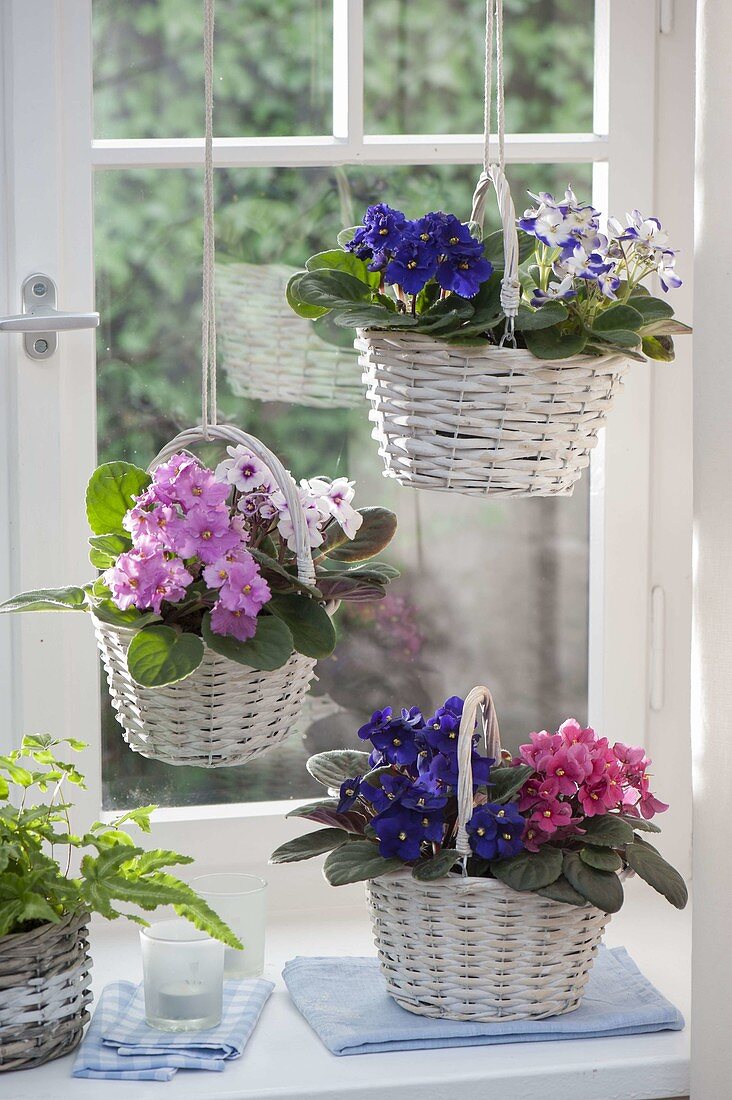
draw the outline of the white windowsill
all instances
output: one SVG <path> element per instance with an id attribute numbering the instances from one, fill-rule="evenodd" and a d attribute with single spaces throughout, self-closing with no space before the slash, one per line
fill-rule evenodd
<path id="1" fill-rule="evenodd" d="M 161 1100 L 164 1096 L 195 1100 L 371 1100 L 378 1093 L 392 1100 L 454 1100 L 461 1085 L 477 1096 L 509 1100 L 629 1100 L 667 1100 L 689 1095 L 689 1031 L 611 1038 L 334 1057 L 325 1049 L 289 1000 L 279 974 L 285 961 L 295 955 L 374 954 L 365 904 L 356 908 L 323 911 L 301 910 L 273 916 L 269 926 L 266 975 L 278 984 L 244 1053 L 221 1074 L 179 1071 L 171 1083 L 87 1081 L 70 1078 L 73 1055 L 39 1068 L 0 1076 L 0 1096 L 15 1100 L 41 1100 L 63 1096 L 73 1100 Z M 606 939 L 610 946 L 624 944 L 650 980 L 689 1017 L 690 998 L 690 914 L 676 912 L 641 883 L 630 883 L 625 909 L 610 924 Z M 139 979 L 141 968 L 136 927 L 121 923 L 94 922 L 92 933 L 94 994 L 113 978 Z"/>

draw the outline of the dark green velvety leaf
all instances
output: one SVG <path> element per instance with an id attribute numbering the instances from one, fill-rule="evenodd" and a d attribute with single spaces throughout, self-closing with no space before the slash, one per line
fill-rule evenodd
<path id="1" fill-rule="evenodd" d="M 371 305 L 367 304 L 359 305 L 349 308 L 340 303 L 338 307 L 334 307 L 334 323 L 345 328 L 383 329 L 406 328 L 413 328 L 418 324 L 418 319 L 409 313 L 393 312 L 381 305 L 375 304 Z"/>
<path id="2" fill-rule="evenodd" d="M 141 628 L 148 624 L 160 621 L 161 616 L 152 611 L 140 612 L 135 607 L 123 610 L 117 607 L 111 599 L 98 599 L 93 602 L 92 610 L 95 617 L 106 624 L 128 628 Z"/>
<path id="3" fill-rule="evenodd" d="M 324 597 L 329 600 L 334 600 L 354 602 L 371 602 L 385 597 L 386 589 L 381 581 L 347 574 L 342 574 L 327 578 L 323 577 L 318 580 Z"/>
<path id="4" fill-rule="evenodd" d="M 638 331 L 643 324 L 643 315 L 633 306 L 618 302 L 612 304 L 597 315 L 593 323 L 593 332 L 604 333 L 620 330 Z"/>
<path id="5" fill-rule="evenodd" d="M 562 852 L 548 845 L 544 845 L 535 853 L 524 851 L 509 859 L 490 862 L 490 869 L 494 876 L 508 886 L 518 891 L 533 891 L 547 886 L 558 878 L 562 871 Z"/>
<path id="6" fill-rule="evenodd" d="M 307 770 L 317 781 L 330 788 L 338 788 L 347 779 L 365 775 L 370 770 L 369 759 L 369 753 L 356 750 L 331 750 L 311 756 L 306 763 Z"/>
<path id="7" fill-rule="evenodd" d="M 667 302 L 647 294 L 638 294 L 634 291 L 629 300 L 629 305 L 640 314 L 644 326 L 656 321 L 672 318 L 674 311 L 672 306 Z"/>
<path id="8" fill-rule="evenodd" d="M 326 526 L 324 544 L 318 550 L 319 554 L 343 562 L 358 562 L 367 560 L 377 555 L 390 543 L 396 531 L 397 519 L 394 513 L 387 509 L 379 507 L 368 507 L 357 510 L 363 517 L 363 522 L 354 539 L 349 540 L 342 528 L 333 520 Z"/>
<path id="9" fill-rule="evenodd" d="M 345 306 L 349 303 L 370 302 L 372 288 L 348 272 L 324 268 L 320 270 L 308 272 L 299 279 L 296 285 L 296 292 L 300 301 L 310 305 L 331 308 Z"/>
<path id="10" fill-rule="evenodd" d="M 575 890 L 564 876 L 560 875 L 556 881 L 536 891 L 537 894 L 555 901 L 577 906 L 581 907 L 587 905 L 587 899 Z"/>
<path id="11" fill-rule="evenodd" d="M 656 824 L 643 818 L 636 818 L 624 815 L 620 815 L 621 819 L 628 824 L 635 830 L 645 831 L 653 833 L 661 833 L 660 827 Z"/>
<path id="12" fill-rule="evenodd" d="M 339 828 L 325 828 L 300 836 L 280 846 L 270 857 L 269 862 L 275 864 L 301 861 L 331 851 L 344 844 L 348 841 L 348 832 Z"/>
<path id="13" fill-rule="evenodd" d="M 154 625 L 143 628 L 135 635 L 130 644 L 127 655 L 128 669 L 135 682 L 145 687 L 156 688 L 179 682 L 192 674 L 198 667 L 203 659 L 204 647 L 202 639 L 196 635 L 179 632 L 170 627 Z"/>
<path id="14" fill-rule="evenodd" d="M 630 330 L 626 330 L 618 329 L 616 330 L 607 330 L 600 332 L 593 331 L 593 335 L 598 336 L 604 343 L 612 345 L 613 349 L 617 348 L 628 349 L 632 350 L 640 347 L 641 341 L 640 333 Z"/>
<path id="15" fill-rule="evenodd" d="M 530 766 L 522 764 L 517 766 L 507 767 L 495 766 L 491 769 L 490 778 L 490 785 L 488 791 L 489 801 L 493 803 L 503 803 L 508 801 L 524 784 L 534 771 Z"/>
<path id="16" fill-rule="evenodd" d="M 582 827 L 585 831 L 584 841 L 590 845 L 616 848 L 622 848 L 625 844 L 633 842 L 633 829 L 617 815 L 607 814 L 586 819 L 582 823 Z"/>
<path id="17" fill-rule="evenodd" d="M 328 312 L 328 307 L 309 304 L 301 299 L 299 292 L 299 284 L 301 279 L 309 273 L 300 271 L 296 273 L 289 279 L 286 290 L 286 300 L 295 313 L 304 318 L 309 319 L 316 319 L 322 316 Z"/>
<path id="18" fill-rule="evenodd" d="M 248 552 L 252 555 L 265 572 L 271 572 L 285 580 L 294 588 L 308 593 L 315 598 L 319 598 L 323 595 L 318 588 L 298 580 L 295 565 L 290 570 L 263 550 L 255 547 L 247 547 Z"/>
<path id="19" fill-rule="evenodd" d="M 675 358 L 675 351 L 673 341 L 670 336 L 662 335 L 655 336 L 643 336 L 642 343 L 642 349 L 646 356 L 652 360 L 664 362 L 672 362 Z"/>
<path id="20" fill-rule="evenodd" d="M 563 873 L 573 887 L 592 904 L 605 913 L 616 913 L 623 905 L 623 888 L 616 873 L 596 869 L 588 865 L 582 860 L 577 852 L 564 852 Z"/>
<path id="21" fill-rule="evenodd" d="M 567 308 L 560 301 L 551 301 L 536 310 L 524 304 L 520 305 L 515 324 L 517 330 L 522 331 L 543 329 L 562 322 L 568 318 Z"/>
<path id="22" fill-rule="evenodd" d="M 345 830 L 350 833 L 359 834 L 363 833 L 364 818 L 356 812 L 350 812 L 339 813 L 337 809 L 338 799 L 324 799 L 295 808 L 285 815 L 289 818 L 298 817 L 313 821 L 317 823 Z"/>
<path id="23" fill-rule="evenodd" d="M 336 642 L 336 632 L 331 618 L 323 606 L 306 595 L 298 594 L 290 595 L 274 594 L 267 606 L 269 611 L 283 621 L 289 627 L 295 649 L 304 655 L 317 659 L 325 658 L 333 652 Z"/>
<path id="24" fill-rule="evenodd" d="M 688 902 L 688 892 L 682 876 L 651 846 L 638 837 L 634 843 L 628 845 L 625 851 L 628 864 L 645 881 L 677 908 L 683 909 Z"/>
<path id="25" fill-rule="evenodd" d="M 428 860 L 421 860 L 412 867 L 412 876 L 419 881 L 429 882 L 446 877 L 452 868 L 461 858 L 454 849 L 446 849 L 441 851 Z"/>
<path id="26" fill-rule="evenodd" d="M 579 853 L 581 860 L 591 867 L 601 870 L 614 872 L 622 869 L 623 862 L 619 855 L 613 849 L 606 847 L 594 847 L 588 846 L 581 849 Z"/>
<path id="27" fill-rule="evenodd" d="M 129 463 L 117 461 L 104 464 L 98 467 L 91 476 L 86 491 L 86 509 L 89 525 L 94 535 L 116 534 L 126 537 L 127 533 L 122 525 L 122 519 L 127 511 L 134 506 L 134 498 L 145 490 L 151 482 L 151 477 L 147 472 Z"/>
<path id="28" fill-rule="evenodd" d="M 353 253 L 340 249 L 334 249 L 319 253 L 311 257 L 306 263 L 307 272 L 326 269 L 345 272 L 373 289 L 378 289 L 381 277 L 379 272 L 368 270 L 367 264 Z"/>
<path id="29" fill-rule="evenodd" d="M 210 613 L 206 612 L 203 617 L 202 626 L 202 637 L 208 647 L 221 655 L 239 664 L 261 671 L 272 671 L 283 666 L 287 662 L 293 651 L 293 641 L 291 632 L 282 620 L 272 615 L 260 614 L 257 618 L 256 634 L 253 638 L 243 642 L 233 637 L 220 635 L 211 630 Z"/>
<path id="30" fill-rule="evenodd" d="M 534 356 L 542 360 L 561 360 L 582 353 L 587 342 L 587 333 L 571 333 L 563 335 L 558 327 L 551 327 L 546 329 L 530 330 L 523 334 L 528 348 Z"/>
<path id="31" fill-rule="evenodd" d="M 377 845 L 366 839 L 350 841 L 331 852 L 326 859 L 323 869 L 327 881 L 334 886 L 368 880 L 401 868 L 405 865 L 399 859 L 385 859 L 379 853 Z"/>
<path id="32" fill-rule="evenodd" d="M 25 592 L 11 598 L 0 605 L 0 613 L 10 613 L 32 611 L 59 611 L 72 610 L 83 611 L 87 610 L 86 597 L 85 591 L 81 588 L 70 586 L 65 588 L 55 589 L 42 589 Z"/>
<path id="33" fill-rule="evenodd" d="M 484 239 L 484 256 L 497 268 L 504 269 L 504 254 L 503 231 L 497 230 L 486 235 Z M 518 230 L 519 252 L 519 264 L 523 264 L 535 251 L 537 244 L 536 239 L 522 230 Z"/>

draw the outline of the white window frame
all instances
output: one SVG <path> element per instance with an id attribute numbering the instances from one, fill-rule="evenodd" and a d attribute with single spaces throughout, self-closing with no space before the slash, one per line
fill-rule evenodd
<path id="1" fill-rule="evenodd" d="M 687 771 L 679 767 L 688 757 L 691 488 L 690 481 L 690 350 L 682 347 L 678 366 L 634 366 L 591 466 L 589 712 L 593 724 L 611 738 L 649 745 L 657 760 L 658 787 L 674 802 L 673 844 L 678 862 L 687 867 L 690 802 Z M 162 169 L 201 166 L 203 139 L 92 140 L 91 0 L 6 0 L 0 7 L 0 37 L 5 76 L 0 120 L 7 168 L 0 183 L 0 245 L 7 260 L 0 270 L 0 309 L 17 313 L 20 283 L 31 271 L 44 270 L 58 280 L 61 308 L 89 309 L 93 300 L 92 181 L 94 171 L 140 167 Z M 594 163 L 594 200 L 601 209 L 622 213 L 633 206 L 658 211 L 684 249 L 687 284 L 674 300 L 679 316 L 690 314 L 693 61 L 693 3 L 674 10 L 669 0 L 596 0 L 595 109 L 593 134 L 507 135 L 508 162 Z M 54 359 L 35 363 L 24 355 L 19 337 L 0 336 L 0 416 L 6 476 L 0 479 L 0 538 L 6 541 L 0 565 L 0 595 L 43 585 L 79 581 L 88 574 L 82 489 L 95 461 L 95 370 L 93 333 L 63 333 Z M 87 810 L 96 816 L 102 803 L 97 656 L 88 621 L 70 615 L 34 615 L 0 622 L 0 746 L 15 745 L 24 730 L 83 735 L 89 742 Z M 285 138 L 220 138 L 213 143 L 216 167 L 433 164 L 480 164 L 482 143 L 480 135 L 368 136 L 363 129 L 363 0 L 334 0 L 333 136 Z M 252 863 L 297 826 L 272 819 L 291 803 L 278 802 L 160 810 L 157 840 L 226 860 L 222 834 L 245 828 Z M 666 624 L 659 629 L 659 601 L 651 624 L 651 591 L 655 586 L 666 593 Z"/>

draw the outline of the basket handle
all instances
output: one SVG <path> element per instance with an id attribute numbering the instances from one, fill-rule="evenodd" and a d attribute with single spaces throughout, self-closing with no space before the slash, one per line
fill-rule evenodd
<path id="1" fill-rule="evenodd" d="M 484 69 L 484 125 L 483 168 L 473 196 L 471 222 L 476 224 L 482 232 L 488 190 L 492 186 L 495 191 L 503 230 L 504 268 L 500 299 L 506 318 L 506 327 L 500 343 L 511 342 L 515 348 L 514 324 L 521 298 L 521 285 L 518 278 L 519 252 L 515 210 L 505 172 L 505 130 L 503 52 L 503 0 L 486 0 L 485 64 Z M 491 163 L 490 143 L 491 105 L 493 85 L 493 50 L 494 36 L 496 48 L 496 105 L 498 148 L 498 163 Z"/>
<path id="2" fill-rule="evenodd" d="M 460 855 L 466 856 L 472 854 L 466 827 L 473 813 L 472 739 L 479 709 L 481 714 L 484 739 L 487 755 L 496 760 L 500 758 L 501 750 L 500 733 L 493 698 L 489 689 L 484 686 L 476 686 L 468 694 L 464 702 L 457 743 L 458 783 L 457 801 L 458 805 L 456 849 Z"/>
<path id="3" fill-rule="evenodd" d="M 161 449 L 148 467 L 151 472 L 159 465 L 180 450 L 187 450 L 199 443 L 216 439 L 229 443 L 243 445 L 268 467 L 285 498 L 293 523 L 296 543 L 297 577 L 303 583 L 311 585 L 315 584 L 315 571 L 309 539 L 308 525 L 295 481 L 274 453 L 255 437 L 232 425 L 218 425 L 210 424 L 206 427 L 198 426 L 182 431 Z"/>

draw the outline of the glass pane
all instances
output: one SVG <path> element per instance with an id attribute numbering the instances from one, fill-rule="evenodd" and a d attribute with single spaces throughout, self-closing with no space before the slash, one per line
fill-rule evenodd
<path id="1" fill-rule="evenodd" d="M 276 18 L 270 0 L 217 0 L 216 11 L 214 133 L 223 137 L 331 134 L 332 128 L 332 7 L 330 0 L 278 0 Z M 192 137 L 203 133 L 202 3 L 194 0 L 93 0 L 95 137 L 104 138 Z"/>
<path id="2" fill-rule="evenodd" d="M 344 606 L 339 613 L 340 642 L 334 657 L 318 665 L 318 681 L 299 732 L 285 745 L 244 768 L 208 770 L 169 767 L 130 753 L 105 699 L 104 714 L 104 788 L 107 807 L 136 803 L 191 804 L 304 797 L 318 790 L 303 768 L 308 754 L 357 742 L 355 732 L 368 713 L 386 704 L 431 706 L 482 681 L 495 690 L 504 742 L 513 749 L 534 729 L 555 725 L 569 715 L 586 718 L 588 538 L 588 478 L 569 499 L 483 500 L 407 489 L 383 479 L 365 403 L 354 409 L 320 409 L 250 400 L 233 394 L 222 355 L 220 382 L 222 416 L 261 437 L 298 476 L 347 473 L 357 481 L 357 504 L 384 503 L 399 514 L 399 532 L 386 557 L 403 571 L 382 604 Z M 199 417 L 200 171 L 134 171 L 98 173 L 96 198 L 97 300 L 102 318 L 98 352 L 99 459 L 124 458 L 145 465 L 166 440 Z M 473 167 L 347 168 L 347 189 L 326 169 L 267 169 L 217 172 L 219 252 L 239 250 L 252 264 L 300 266 L 309 254 L 330 244 L 347 215 L 342 206 L 350 200 L 357 217 L 368 202 L 385 199 L 414 216 L 438 207 L 467 216 L 476 171 Z M 568 177 L 564 166 L 513 166 L 511 177 L 519 209 L 522 190 L 563 189 Z M 572 181 L 579 195 L 590 196 L 590 168 L 572 165 Z M 271 310 L 288 307 L 277 297 Z"/>
<path id="3" fill-rule="evenodd" d="M 485 0 L 423 0 L 416 6 L 408 0 L 365 0 L 365 123 L 367 134 L 480 133 L 483 129 L 483 87 Z M 506 131 L 515 133 L 579 132 L 592 131 L 594 0 L 504 0 Z"/>

